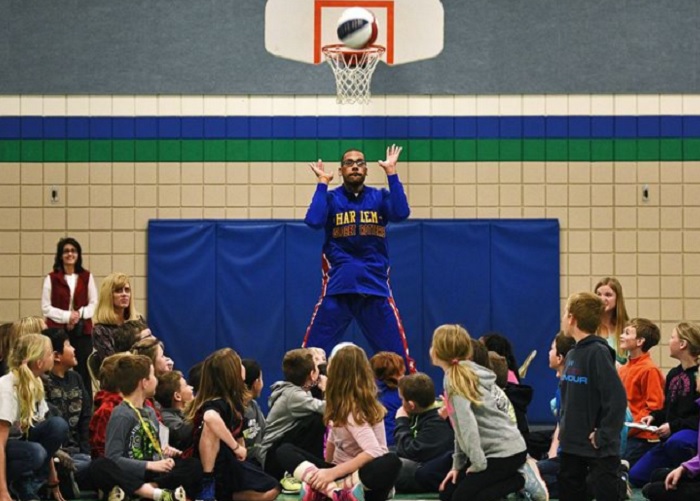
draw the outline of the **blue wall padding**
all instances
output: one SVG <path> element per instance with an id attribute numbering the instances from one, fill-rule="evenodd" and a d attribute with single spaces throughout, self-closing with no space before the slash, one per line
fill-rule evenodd
<path id="1" fill-rule="evenodd" d="M 281 378 L 281 360 L 285 351 L 300 346 L 320 289 L 320 260 L 323 232 L 312 230 L 299 221 L 162 220 L 149 222 L 148 247 L 148 321 L 156 336 L 164 340 L 167 352 L 184 372 L 215 349 L 229 345 L 243 357 L 255 358 L 262 364 L 266 386 Z M 433 330 L 442 323 L 461 323 L 476 338 L 489 331 L 500 331 L 511 339 L 519 362 L 533 349 L 539 350 L 525 381 L 536 389 L 529 413 L 532 422 L 552 422 L 549 405 L 557 381 L 547 365 L 547 351 L 559 327 L 559 221 L 543 220 L 416 220 L 389 226 L 392 288 L 405 326 L 410 349 L 419 369 L 431 375 L 442 392 L 442 372 L 431 366 L 428 353 Z M 344 336 L 372 353 L 355 322 Z"/>

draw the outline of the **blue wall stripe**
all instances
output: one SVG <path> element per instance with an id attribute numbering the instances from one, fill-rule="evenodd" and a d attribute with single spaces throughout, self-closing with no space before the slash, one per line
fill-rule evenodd
<path id="1" fill-rule="evenodd" d="M 487 139 L 567 139 L 700 138 L 700 116 L 660 116 L 472 116 L 363 117 L 316 116 L 194 117 L 86 117 L 76 116 L 62 117 L 16 116 L 0 117 L 0 139 L 12 140 L 25 139 L 283 139 Z"/>

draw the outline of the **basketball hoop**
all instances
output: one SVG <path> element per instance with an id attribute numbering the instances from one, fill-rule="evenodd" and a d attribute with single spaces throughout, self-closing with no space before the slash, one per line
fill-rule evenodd
<path id="1" fill-rule="evenodd" d="M 361 49 L 352 49 L 340 44 L 322 46 L 322 51 L 335 76 L 337 88 L 337 103 L 342 104 L 368 104 L 371 97 L 370 89 L 371 79 L 378 62 L 385 51 L 385 47 L 374 45 Z"/>

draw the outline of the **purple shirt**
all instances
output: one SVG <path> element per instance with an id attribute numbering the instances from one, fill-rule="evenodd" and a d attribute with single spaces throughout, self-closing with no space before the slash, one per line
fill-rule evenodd
<path id="1" fill-rule="evenodd" d="M 700 473 L 700 429 L 698 435 L 698 453 L 694 457 L 687 461 L 682 464 L 683 468 L 688 471 L 688 476 L 692 478 L 696 476 Z M 696 400 L 696 405 L 700 406 L 700 399 Z"/>

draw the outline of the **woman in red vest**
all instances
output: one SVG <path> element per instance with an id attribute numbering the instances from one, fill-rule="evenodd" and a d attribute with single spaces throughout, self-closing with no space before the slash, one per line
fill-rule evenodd
<path id="1" fill-rule="evenodd" d="M 97 302 L 97 291 L 93 275 L 82 266 L 82 248 L 75 239 L 68 237 L 59 240 L 52 272 L 46 276 L 43 286 L 42 297 L 42 312 L 49 328 L 62 328 L 68 332 L 70 343 L 74 347 L 78 363 L 76 370 L 81 376 L 90 396 L 91 381 L 87 366 L 87 359 L 92 350 L 92 319 Z"/>

